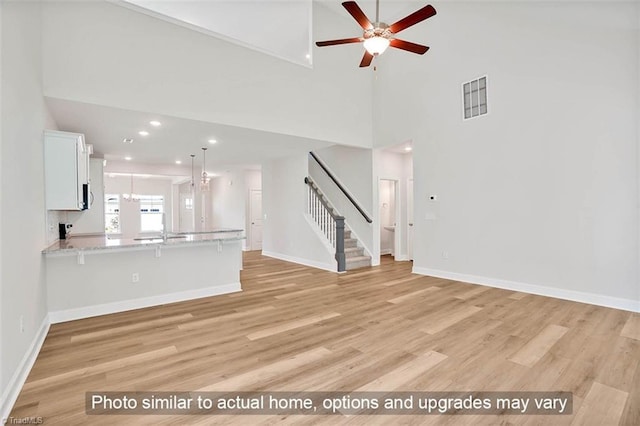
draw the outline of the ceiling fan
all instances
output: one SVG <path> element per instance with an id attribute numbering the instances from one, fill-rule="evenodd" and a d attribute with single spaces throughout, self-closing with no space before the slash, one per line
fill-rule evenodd
<path id="1" fill-rule="evenodd" d="M 364 31 L 363 36 L 351 38 L 316 42 L 317 47 L 364 42 L 364 46 L 366 50 L 359 67 L 366 67 L 370 65 L 374 57 L 383 53 L 386 49 L 389 46 L 422 55 L 429 49 L 429 47 L 395 38 L 395 35 L 401 31 L 427 19 L 436 14 L 436 10 L 430 4 L 424 7 L 398 21 L 393 24 L 389 25 L 379 20 L 379 0 L 376 0 L 376 21 L 373 23 L 369 20 L 355 1 L 347 1 L 342 3 L 343 6 L 359 24 Z"/>

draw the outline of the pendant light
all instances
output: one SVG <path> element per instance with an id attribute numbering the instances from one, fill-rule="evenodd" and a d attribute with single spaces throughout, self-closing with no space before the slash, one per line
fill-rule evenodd
<path id="1" fill-rule="evenodd" d="M 209 187 L 210 179 L 207 174 L 206 169 L 206 153 L 207 149 L 206 147 L 202 147 L 203 155 L 203 169 L 201 178 L 200 183 L 200 190 L 204 192 L 209 190 Z"/>
<path id="2" fill-rule="evenodd" d="M 123 199 L 126 201 L 136 202 L 140 200 L 140 199 L 139 195 L 134 193 L 133 186 L 133 174 L 131 174 L 130 177 L 130 193 L 128 194 L 123 194 Z"/>
<path id="3" fill-rule="evenodd" d="M 194 166 L 194 162 L 195 154 L 190 154 L 191 160 L 191 179 L 190 184 L 191 192 L 194 192 L 195 190 L 195 183 Z"/>

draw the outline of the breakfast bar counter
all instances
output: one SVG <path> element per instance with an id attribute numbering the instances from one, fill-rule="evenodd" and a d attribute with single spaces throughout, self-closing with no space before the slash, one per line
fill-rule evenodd
<path id="1" fill-rule="evenodd" d="M 165 236 L 157 234 L 153 235 L 143 235 L 133 238 L 122 238 L 105 235 L 72 236 L 64 240 L 59 240 L 41 252 L 47 255 L 63 255 L 76 254 L 80 252 L 125 249 L 147 249 L 162 246 L 170 247 L 182 245 L 205 244 L 243 240 L 246 239 L 243 235 L 244 231 L 239 229 L 228 229 L 224 228 L 205 231 L 169 233 Z"/>
<path id="2" fill-rule="evenodd" d="M 45 261 L 48 304 L 50 308 L 50 319 L 52 323 L 61 322 L 94 316 L 241 291 L 240 274 L 242 267 L 242 243 L 245 238 L 243 229 L 218 229 L 203 232 L 185 233 L 169 233 L 165 235 L 145 235 L 134 238 L 112 238 L 104 236 L 75 236 L 59 241 L 42 251 Z"/>

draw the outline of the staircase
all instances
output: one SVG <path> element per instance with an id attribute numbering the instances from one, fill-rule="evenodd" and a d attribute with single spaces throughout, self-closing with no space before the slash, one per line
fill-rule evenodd
<path id="1" fill-rule="evenodd" d="M 371 256 L 365 255 L 363 247 L 358 246 L 358 241 L 354 236 L 352 239 L 351 231 L 345 228 L 344 235 L 345 235 L 344 248 L 346 259 L 346 270 L 350 270 L 367 267 L 371 267 Z"/>
<path id="2" fill-rule="evenodd" d="M 335 221 L 344 221 L 344 218 L 338 213 L 318 187 L 310 178 L 306 178 L 305 182 L 308 186 L 309 190 L 308 199 L 308 213 L 332 246 L 336 248 L 343 246 L 336 240 L 338 237 Z M 367 267 L 371 267 L 371 256 L 366 255 L 363 248 L 357 239 L 345 225 L 344 231 L 344 244 L 345 270 L 350 270 Z"/>

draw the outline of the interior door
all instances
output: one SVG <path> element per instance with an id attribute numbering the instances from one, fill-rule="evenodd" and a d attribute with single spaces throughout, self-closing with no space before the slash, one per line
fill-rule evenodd
<path id="1" fill-rule="evenodd" d="M 262 248 L 262 194 L 261 190 L 250 190 L 250 218 L 251 222 L 250 233 L 250 250 L 261 250 Z"/>
<path id="2" fill-rule="evenodd" d="M 409 260 L 413 260 L 414 233 L 414 179 L 409 179 L 407 183 L 407 249 L 407 255 Z"/>
<path id="3" fill-rule="evenodd" d="M 194 231 L 194 208 L 193 201 L 194 201 L 192 193 L 180 193 L 179 225 L 180 231 L 185 232 L 189 232 Z"/>

